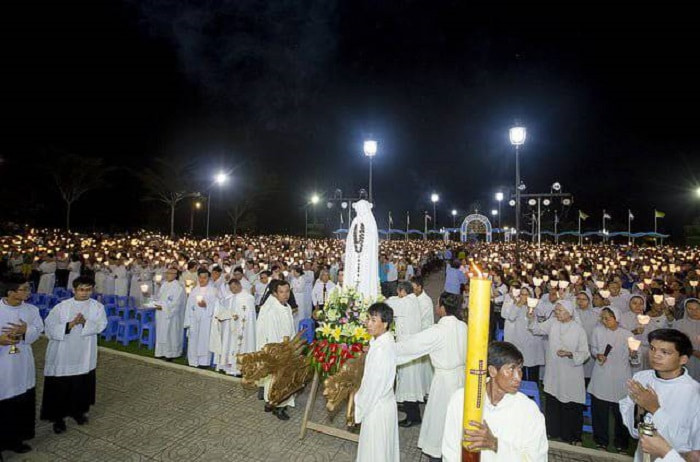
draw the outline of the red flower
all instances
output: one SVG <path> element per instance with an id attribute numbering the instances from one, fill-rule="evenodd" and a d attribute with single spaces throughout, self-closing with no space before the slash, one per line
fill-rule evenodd
<path id="1" fill-rule="evenodd" d="M 351 351 L 354 352 L 361 352 L 363 348 L 361 343 L 356 343 L 351 346 Z"/>
<path id="2" fill-rule="evenodd" d="M 331 366 L 329 363 L 324 363 L 322 366 L 322 368 L 324 372 L 328 372 L 330 370 Z"/>
<path id="3" fill-rule="evenodd" d="M 331 366 L 335 364 L 337 360 L 337 356 L 331 356 L 329 359 L 328 364 L 332 365 Z"/>
<path id="4" fill-rule="evenodd" d="M 334 343 L 331 343 L 330 346 L 330 350 L 333 354 L 334 353 L 336 352 L 338 348 L 338 344 Z"/>
<path id="5" fill-rule="evenodd" d="M 320 348 L 324 348 L 328 345 L 328 341 L 324 339 L 324 340 L 320 342 L 319 346 Z"/>

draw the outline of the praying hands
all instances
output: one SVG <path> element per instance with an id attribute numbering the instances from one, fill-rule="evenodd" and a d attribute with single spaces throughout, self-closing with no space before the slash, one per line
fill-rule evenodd
<path id="1" fill-rule="evenodd" d="M 660 407 L 658 396 L 652 387 L 646 388 L 638 382 L 634 380 L 628 380 L 627 385 L 629 396 L 635 404 L 643 408 L 648 412 L 655 413 Z"/>

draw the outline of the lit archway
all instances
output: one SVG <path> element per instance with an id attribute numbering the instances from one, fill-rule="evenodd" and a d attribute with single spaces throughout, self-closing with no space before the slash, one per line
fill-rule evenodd
<path id="1" fill-rule="evenodd" d="M 465 242 L 470 239 L 476 239 L 481 234 L 485 235 L 486 242 L 492 242 L 492 226 L 489 220 L 486 216 L 479 214 L 472 214 L 465 217 L 460 228 L 460 233 L 461 241 Z"/>

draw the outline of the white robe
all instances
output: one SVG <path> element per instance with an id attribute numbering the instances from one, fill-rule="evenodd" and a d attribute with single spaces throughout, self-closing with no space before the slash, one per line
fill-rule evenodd
<path id="1" fill-rule="evenodd" d="M 696 320 L 690 319 L 686 313 L 685 317 L 673 324 L 674 328 L 688 335 L 695 351 L 700 351 L 700 320 Z M 690 374 L 696 381 L 700 381 L 700 358 L 691 355 L 686 366 Z"/>
<path id="2" fill-rule="evenodd" d="M 155 315 L 156 328 L 155 357 L 175 358 L 181 356 L 183 344 L 183 328 L 186 298 L 185 290 L 177 280 L 163 282 L 153 302 L 158 305 L 162 306 L 162 310 L 156 310 Z"/>
<path id="3" fill-rule="evenodd" d="M 506 394 L 497 405 L 491 404 L 489 396 L 485 394 L 486 400 L 483 410 L 483 418 L 498 441 L 498 452 L 483 450 L 480 457 L 482 462 L 546 462 L 548 458 L 548 445 L 544 417 L 534 401 L 520 392 L 512 394 Z M 463 435 L 463 422 L 464 388 L 460 388 L 453 393 L 450 398 L 445 423 L 444 436 L 442 442 L 442 457 L 444 462 L 461 462 L 461 446 Z"/>
<path id="4" fill-rule="evenodd" d="M 306 280 L 303 276 L 298 278 L 292 278 L 290 285 L 295 300 L 297 304 L 297 308 L 296 312 L 293 312 L 294 325 L 298 326 L 301 319 L 311 318 L 311 313 L 307 311 L 307 284 Z"/>
<path id="5" fill-rule="evenodd" d="M 515 305 L 511 297 L 508 296 L 501 309 L 501 316 L 505 319 L 504 328 L 504 341 L 513 343 L 523 355 L 524 359 L 523 367 L 529 367 L 541 365 L 545 363 L 545 344 L 542 338 L 534 335 L 528 330 L 527 305 L 519 306 Z"/>
<path id="6" fill-rule="evenodd" d="M 55 285 L 55 281 L 56 261 L 45 261 L 39 265 L 38 269 L 41 274 L 37 290 L 37 293 L 44 294 L 52 294 Z"/>
<path id="7" fill-rule="evenodd" d="M 67 289 L 73 292 L 73 288 L 72 284 L 74 280 L 80 276 L 81 272 L 82 265 L 80 261 L 73 261 L 68 264 L 69 271 L 69 275 L 67 283 Z"/>
<path id="8" fill-rule="evenodd" d="M 234 294 L 220 301 L 215 312 L 211 335 L 210 348 L 214 355 L 214 360 L 217 370 L 223 370 L 228 374 L 233 375 L 240 374 L 237 364 L 236 355 L 255 351 L 255 331 L 256 327 L 255 304 L 253 296 L 246 292 L 242 291 L 238 294 Z"/>
<path id="9" fill-rule="evenodd" d="M 680 453 L 700 449 L 700 384 L 691 377 L 685 369 L 682 375 L 674 379 L 666 380 L 657 377 L 655 370 L 645 370 L 634 374 L 633 379 L 646 387 L 652 386 L 658 397 L 660 408 L 653 414 L 652 421 L 659 434 L 668 441 L 670 445 Z M 624 423 L 633 438 L 640 438 L 635 424 L 635 404 L 628 396 L 620 400 L 620 412 Z M 642 462 L 642 457 L 641 445 L 639 445 L 635 454 L 635 462 Z"/>
<path id="10" fill-rule="evenodd" d="M 435 318 L 433 301 L 424 290 L 417 298 L 421 311 L 421 330 L 424 330 L 435 325 Z M 420 359 L 421 365 L 421 376 L 423 384 L 425 390 L 429 392 L 433 377 L 433 366 L 429 357 L 425 356 Z"/>
<path id="11" fill-rule="evenodd" d="M 455 390 L 464 386 L 465 374 L 465 362 L 467 338 L 467 325 L 453 316 L 445 316 L 436 324 L 396 344 L 397 363 L 401 364 L 427 354 L 434 367 L 435 372 L 429 392 L 431 397 L 426 405 L 417 446 L 425 453 L 438 459 L 441 455 L 441 449 L 444 423 L 449 399 Z"/>
<path id="12" fill-rule="evenodd" d="M 584 362 L 591 357 L 585 330 L 573 319 L 565 323 L 560 322 L 553 317 L 542 323 L 531 323 L 531 331 L 537 335 L 548 335 L 548 346 L 545 364 L 546 368 L 544 380 L 544 390 L 563 403 L 573 402 L 582 404 L 586 402 L 586 395 L 583 366 Z M 573 358 L 557 356 L 557 350 L 565 350 L 573 353 Z"/>
<path id="13" fill-rule="evenodd" d="M 393 296 L 386 300 L 386 303 L 393 309 L 397 341 L 404 341 L 408 336 L 421 332 L 420 313 L 420 307 L 416 298 L 407 296 L 401 298 L 397 296 Z M 424 387 L 421 372 L 421 363 L 419 359 L 414 360 L 398 366 L 397 373 L 396 396 L 397 402 L 423 402 L 425 395 L 429 392 Z"/>
<path id="14" fill-rule="evenodd" d="M 590 347 L 594 329 L 598 326 L 603 326 L 600 322 L 600 317 L 601 309 L 592 306 L 590 303 L 588 308 L 583 310 L 579 309 L 577 305 L 574 309 L 574 320 L 578 322 L 584 329 L 586 333 L 588 342 Z M 594 358 L 591 358 L 584 363 L 584 378 L 590 378 L 594 365 Z"/>
<path id="15" fill-rule="evenodd" d="M 364 372 L 360 387 L 354 397 L 355 409 L 355 422 L 362 424 L 360 431 L 356 462 L 396 462 L 400 460 L 399 438 L 396 403 L 393 388 L 396 372 L 396 358 L 394 348 L 394 338 L 390 332 L 386 332 L 377 338 L 370 340 L 370 347 L 366 358 Z"/>
<path id="16" fill-rule="evenodd" d="M 601 400 L 616 403 L 627 394 L 626 382 L 632 376 L 629 358 L 629 352 L 627 340 L 633 334 L 620 326 L 613 332 L 605 326 L 601 325 L 596 327 L 591 338 L 590 348 L 592 355 L 591 360 L 594 364 L 587 392 Z M 605 349 L 608 344 L 612 346 L 605 363 L 601 365 L 596 359 L 596 355 L 605 353 Z"/>
<path id="17" fill-rule="evenodd" d="M 23 339 L 15 346 L 20 351 L 15 354 L 8 354 L 12 346 L 6 345 L 0 346 L 0 400 L 8 399 L 22 394 L 35 387 L 36 378 L 34 357 L 31 345 L 37 340 L 44 329 L 44 325 L 38 310 L 34 305 L 23 303 L 18 306 L 10 306 L 0 299 L 0 328 L 5 327 L 10 323 L 18 324 L 21 320 L 27 324 L 27 329 Z"/>
<path id="18" fill-rule="evenodd" d="M 210 333 L 212 317 L 219 299 L 218 293 L 214 287 L 209 285 L 203 287 L 198 285 L 197 287 L 193 288 L 188 297 L 186 304 L 184 322 L 184 328 L 188 330 L 188 343 L 187 350 L 188 364 L 195 367 L 200 366 L 210 366 L 211 362 L 211 357 L 209 345 L 210 341 Z M 197 303 L 197 296 L 202 296 L 206 306 L 201 308 Z"/>
<path id="19" fill-rule="evenodd" d="M 269 343 L 282 343 L 285 337 L 293 338 L 296 333 L 290 305 L 283 305 L 272 295 L 267 298 L 265 303 L 260 309 L 256 324 L 256 333 L 255 337 L 256 345 L 256 350 L 260 350 Z M 269 376 L 263 379 L 264 393 L 264 397 L 265 401 L 269 401 L 269 390 L 271 379 Z M 289 399 L 279 405 L 279 407 L 290 406 L 294 407 L 294 394 Z"/>
<path id="20" fill-rule="evenodd" d="M 380 292 L 378 269 L 378 234 L 376 222 L 372 212 L 372 204 L 365 200 L 361 200 L 351 205 L 357 214 L 350 225 L 345 248 L 344 271 L 344 286 L 357 289 L 365 297 L 375 299 Z"/>
<path id="21" fill-rule="evenodd" d="M 70 376 L 86 374 L 97 367 L 97 336 L 107 327 L 107 318 L 103 305 L 95 300 L 77 301 L 72 298 L 59 303 L 51 310 L 45 321 L 45 333 L 49 340 L 46 352 L 46 357 L 44 371 L 44 376 Z M 77 325 L 67 334 L 66 325 L 74 319 L 80 312 L 86 320 L 85 326 Z"/>
<path id="22" fill-rule="evenodd" d="M 129 282 L 127 270 L 124 265 L 119 265 L 113 268 L 113 275 L 115 276 L 114 285 L 114 294 L 118 296 L 127 296 L 129 292 Z"/>

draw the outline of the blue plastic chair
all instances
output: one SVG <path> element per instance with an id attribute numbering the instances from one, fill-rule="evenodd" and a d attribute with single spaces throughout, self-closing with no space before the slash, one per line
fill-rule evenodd
<path id="1" fill-rule="evenodd" d="M 32 302 L 30 302 L 36 306 L 42 305 L 46 305 L 48 298 L 46 294 L 42 294 L 36 293 L 32 295 Z"/>
<path id="2" fill-rule="evenodd" d="M 591 395 L 586 392 L 586 401 L 583 413 L 584 418 L 583 431 L 589 433 L 593 433 L 592 425 L 586 423 L 586 418 L 588 418 L 588 422 L 592 422 L 591 403 Z"/>
<path id="3" fill-rule="evenodd" d="M 539 388 L 537 382 L 531 381 L 521 381 L 520 390 L 518 390 L 535 401 L 538 407 L 538 408 L 542 409 L 540 397 L 540 393 Z"/>
<path id="4" fill-rule="evenodd" d="M 307 318 L 300 321 L 298 327 L 298 331 L 300 332 L 305 329 L 307 330 L 303 333 L 303 337 L 309 345 L 313 342 L 315 334 L 315 324 L 314 320 L 310 318 Z"/>
<path id="5" fill-rule="evenodd" d="M 156 331 L 155 326 L 155 322 L 146 322 L 141 324 L 140 328 L 139 341 L 139 346 L 146 345 L 149 350 L 153 350 L 155 347 L 155 333 Z M 144 340 L 144 334 L 146 334 L 146 338 Z"/>
<path id="6" fill-rule="evenodd" d="M 104 305 L 104 307 L 107 317 L 116 316 L 118 316 L 117 307 L 116 305 L 112 304 L 107 304 L 109 305 Z"/>
<path id="7" fill-rule="evenodd" d="M 101 303 L 106 304 L 104 305 L 111 304 L 117 304 L 117 299 L 116 295 L 107 294 L 103 294 L 105 295 L 102 295 L 102 299 Z"/>
<path id="8" fill-rule="evenodd" d="M 155 309 L 137 309 L 135 317 L 141 324 L 151 323 L 155 322 Z"/>
<path id="9" fill-rule="evenodd" d="M 116 340 L 126 347 L 131 341 L 139 339 L 139 324 L 137 320 L 133 319 L 127 320 L 119 320 Z"/>
<path id="10" fill-rule="evenodd" d="M 121 317 L 114 315 L 108 317 L 108 323 L 106 327 L 101 334 L 102 338 L 109 341 L 117 337 L 118 330 L 120 321 L 122 321 Z"/>
<path id="11" fill-rule="evenodd" d="M 503 341 L 504 337 L 504 333 L 503 329 L 498 328 L 496 331 L 496 336 L 495 334 L 496 340 L 497 341 Z"/>

